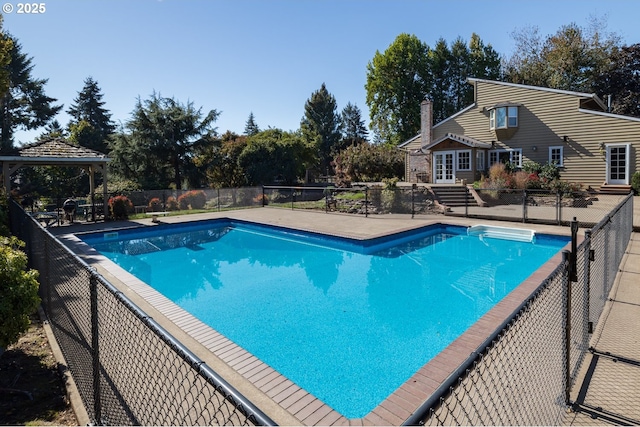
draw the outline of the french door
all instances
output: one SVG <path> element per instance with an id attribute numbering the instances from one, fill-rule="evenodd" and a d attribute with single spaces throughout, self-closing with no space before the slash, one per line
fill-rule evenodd
<path id="1" fill-rule="evenodd" d="M 455 171 L 454 167 L 455 151 L 440 151 L 438 152 L 434 152 L 434 181 L 437 185 L 439 183 L 446 184 L 455 184 Z"/>
<path id="2" fill-rule="evenodd" d="M 606 180 L 607 184 L 629 184 L 629 144 L 610 144 L 606 146 L 607 169 L 607 178 Z"/>

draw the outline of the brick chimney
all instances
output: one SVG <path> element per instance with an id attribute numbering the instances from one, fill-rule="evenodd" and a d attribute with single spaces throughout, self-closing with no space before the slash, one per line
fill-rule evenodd
<path id="1" fill-rule="evenodd" d="M 426 98 L 421 104 L 421 146 L 423 147 L 429 145 L 432 141 L 432 128 L 433 124 L 432 113 L 432 101 Z"/>

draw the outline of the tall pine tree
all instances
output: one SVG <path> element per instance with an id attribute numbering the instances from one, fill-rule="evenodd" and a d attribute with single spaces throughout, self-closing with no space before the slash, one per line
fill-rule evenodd
<path id="1" fill-rule="evenodd" d="M 260 132 L 260 130 L 256 122 L 255 123 L 255 118 L 253 112 L 250 112 L 250 114 L 245 126 L 245 135 L 250 136 L 252 136 Z"/>
<path id="2" fill-rule="evenodd" d="M 97 83 L 92 77 L 87 77 L 84 82 L 84 86 L 67 111 L 67 112 L 73 119 L 68 125 L 71 135 L 72 140 L 82 146 L 102 152 L 106 152 L 108 138 L 115 130 L 115 126 L 111 119 L 111 115 L 108 110 L 104 108 L 105 102 L 102 101 L 103 95 Z"/>
<path id="3" fill-rule="evenodd" d="M 13 46 L 13 40 L 6 35 L 2 26 L 3 18 L 0 14 L 0 99 L 2 99 L 9 88 L 10 83 L 10 79 L 8 67 L 11 60 L 11 50 Z"/>
<path id="4" fill-rule="evenodd" d="M 367 142 L 368 138 L 368 131 L 362 118 L 360 109 L 355 105 L 348 102 L 341 114 L 342 132 L 341 150 L 349 146 Z"/>
<path id="5" fill-rule="evenodd" d="M 16 39 L 8 34 L 5 39 L 11 40 L 10 61 L 3 69 L 9 76 L 9 87 L 0 100 L 0 151 L 13 148 L 14 134 L 17 129 L 32 130 L 47 125 L 62 108 L 62 105 L 53 105 L 57 100 L 46 95 L 43 88 L 49 79 L 37 79 L 32 76 L 33 65 L 32 59 L 22 52 L 22 48 Z"/>
<path id="6" fill-rule="evenodd" d="M 301 130 L 307 144 L 314 145 L 318 153 L 318 165 L 322 174 L 329 170 L 333 155 L 338 146 L 341 137 L 340 128 L 340 118 L 337 112 L 337 104 L 334 96 L 329 93 L 324 82 L 320 89 L 312 93 L 311 97 L 305 102 L 305 114 L 301 121 Z"/>
<path id="7" fill-rule="evenodd" d="M 110 154 L 113 160 L 110 166 L 120 177 L 165 188 L 170 182 L 178 189 L 182 189 L 184 179 L 189 177 L 195 165 L 193 159 L 199 149 L 209 143 L 216 132 L 213 126 L 219 115 L 219 111 L 211 110 L 205 114 L 201 108 L 195 108 L 192 102 L 183 104 L 173 98 L 165 98 L 155 93 L 146 101 L 138 99 L 130 121 L 126 125 L 129 134 L 121 133 L 115 137 Z"/>

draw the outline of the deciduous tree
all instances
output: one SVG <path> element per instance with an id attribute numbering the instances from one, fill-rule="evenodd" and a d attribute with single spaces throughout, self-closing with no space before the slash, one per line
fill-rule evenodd
<path id="1" fill-rule="evenodd" d="M 429 64 L 429 47 L 415 36 L 404 33 L 397 36 L 393 43 L 381 54 L 378 50 L 367 66 L 367 77 L 365 88 L 367 93 L 366 102 L 370 112 L 370 127 L 374 134 L 375 141 L 397 145 L 418 133 L 420 128 L 420 104 L 428 92 L 432 82 Z"/>
<path id="2" fill-rule="evenodd" d="M 593 93 L 597 76 L 609 71 L 611 67 L 610 57 L 620 46 L 620 38 L 617 34 L 605 32 L 606 24 L 602 20 L 592 19 L 589 27 L 583 28 L 574 23 L 563 26 L 554 34 L 542 40 L 537 27 L 527 27 L 512 33 L 516 46 L 513 54 L 506 62 L 506 79 L 510 82 L 558 89 Z"/>
<path id="3" fill-rule="evenodd" d="M 469 77 L 498 79 L 502 76 L 500 56 L 490 45 L 485 45 L 477 34 L 473 33 L 468 45 L 459 37 L 449 46 L 443 38 L 439 39 L 433 49 L 413 36 L 402 33 L 382 55 L 378 51 L 367 67 L 367 104 L 370 108 L 371 128 L 374 133 L 374 141 L 388 143 L 395 145 L 415 136 L 420 130 L 420 104 L 427 96 L 433 100 L 433 119 L 435 124 L 474 102 L 473 101 L 473 88 L 466 82 Z"/>
<path id="4" fill-rule="evenodd" d="M 248 143 L 238 158 L 238 163 L 246 173 L 248 185 L 254 185 L 274 183 L 294 184 L 304 177 L 308 165 L 312 158 L 311 147 L 305 143 L 299 133 L 285 132 L 279 129 L 268 129 L 248 138 Z"/>
<path id="5" fill-rule="evenodd" d="M 202 169 L 206 177 L 207 182 L 210 187 L 219 188 L 235 188 L 243 186 L 247 184 L 247 178 L 244 170 L 239 163 L 239 157 L 247 145 L 247 137 L 243 135 L 241 136 L 229 131 L 228 131 L 219 138 L 214 138 L 200 149 L 194 159 L 195 165 Z"/>
<path id="6" fill-rule="evenodd" d="M 618 114 L 628 115 L 640 117 L 640 42 L 629 46 L 625 46 L 614 52 L 611 57 L 612 65 L 610 70 L 598 76 L 595 81 L 595 92 L 603 97 L 611 95 L 612 99 L 611 112 Z"/>

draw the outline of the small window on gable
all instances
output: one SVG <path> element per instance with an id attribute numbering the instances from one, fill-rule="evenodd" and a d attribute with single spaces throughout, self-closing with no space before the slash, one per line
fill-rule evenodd
<path id="1" fill-rule="evenodd" d="M 563 167 L 563 147 L 561 146 L 553 146 L 549 147 L 549 164 L 554 164 L 559 167 Z"/>
<path id="2" fill-rule="evenodd" d="M 490 110 L 489 116 L 490 122 L 490 129 L 502 129 L 518 127 L 518 106 L 503 106 L 501 107 L 496 107 Z"/>

